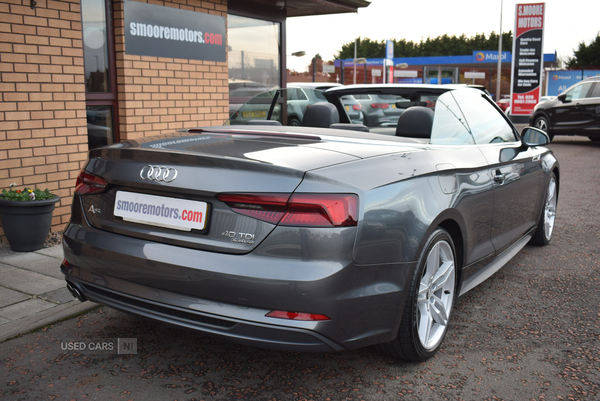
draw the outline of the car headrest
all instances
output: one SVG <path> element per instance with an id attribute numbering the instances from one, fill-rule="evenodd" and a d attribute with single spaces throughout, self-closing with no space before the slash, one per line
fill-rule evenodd
<path id="1" fill-rule="evenodd" d="M 407 109 L 399 117 L 396 130 L 396 136 L 416 138 L 430 138 L 432 129 L 434 112 L 430 108 L 419 106 L 415 106 Z"/>
<path id="2" fill-rule="evenodd" d="M 336 108 L 333 104 L 325 102 L 318 102 L 311 105 L 306 109 L 301 125 L 307 127 L 316 127 L 329 128 L 332 124 L 339 123 L 339 114 Z"/>

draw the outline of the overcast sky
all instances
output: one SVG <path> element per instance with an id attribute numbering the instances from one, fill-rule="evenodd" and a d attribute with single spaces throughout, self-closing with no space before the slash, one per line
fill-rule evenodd
<path id="1" fill-rule="evenodd" d="M 378 41 L 388 39 L 404 39 L 417 42 L 428 37 L 433 38 L 444 34 L 459 36 L 464 33 L 468 38 L 478 33 L 489 34 L 500 30 L 501 0 L 371 0 L 369 7 L 360 9 L 357 13 L 311 17 L 287 18 L 287 54 L 303 50 L 307 53 L 302 58 L 287 57 L 288 68 L 305 71 L 314 55 L 319 54 L 326 60 L 332 59 L 345 43 L 351 42 L 358 36 Z M 600 0 L 546 0 L 544 44 L 544 53 L 557 53 L 560 58 L 572 57 L 580 42 L 592 42 L 600 30 Z M 515 5 L 534 2 L 504 0 L 502 10 L 502 32 L 514 31 Z M 509 52 L 513 49 L 502 49 Z"/>

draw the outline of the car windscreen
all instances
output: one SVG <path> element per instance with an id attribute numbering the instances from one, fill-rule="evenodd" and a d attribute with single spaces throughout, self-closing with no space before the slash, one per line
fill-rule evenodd
<path id="1" fill-rule="evenodd" d="M 434 116 L 430 142 L 434 144 L 445 145 L 462 145 L 513 142 L 517 140 L 513 127 L 507 121 L 505 117 L 492 103 L 491 99 L 481 91 L 469 88 L 465 88 L 444 93 L 437 99 Z"/>

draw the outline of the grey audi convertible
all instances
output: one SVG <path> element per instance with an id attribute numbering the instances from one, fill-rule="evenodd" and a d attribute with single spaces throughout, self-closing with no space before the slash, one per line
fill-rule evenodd
<path id="1" fill-rule="evenodd" d="M 327 100 L 309 105 L 299 127 L 285 126 L 287 97 L 279 89 L 239 109 L 224 126 L 190 129 L 161 136 L 132 140 L 89 151 L 89 161 L 78 177 L 71 219 L 64 233 L 64 262 L 61 267 L 71 293 L 81 300 L 89 299 L 124 311 L 244 344 L 297 351 L 338 351 L 375 345 L 388 355 L 410 361 L 424 361 L 439 349 L 448 329 L 455 300 L 491 276 L 527 244 L 547 245 L 554 227 L 560 177 L 558 161 L 544 145 L 550 142 L 545 132 L 529 127 L 520 134 L 484 91 L 455 85 L 373 85 L 331 88 L 323 94 Z M 397 109 L 397 119 L 373 119 L 375 125 L 352 124 L 344 99 L 368 97 L 389 101 L 377 107 Z"/>

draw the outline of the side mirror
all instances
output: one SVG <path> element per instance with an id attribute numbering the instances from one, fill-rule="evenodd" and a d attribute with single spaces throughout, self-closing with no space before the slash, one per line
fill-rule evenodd
<path id="1" fill-rule="evenodd" d="M 528 127 L 523 130 L 521 137 L 521 141 L 524 147 L 529 147 L 542 146 L 550 143 L 550 139 L 547 133 L 539 129 L 532 127 Z"/>
<path id="2" fill-rule="evenodd" d="M 567 94 L 565 93 L 558 95 L 557 98 L 559 100 L 562 102 L 566 102 L 565 101 Z"/>

